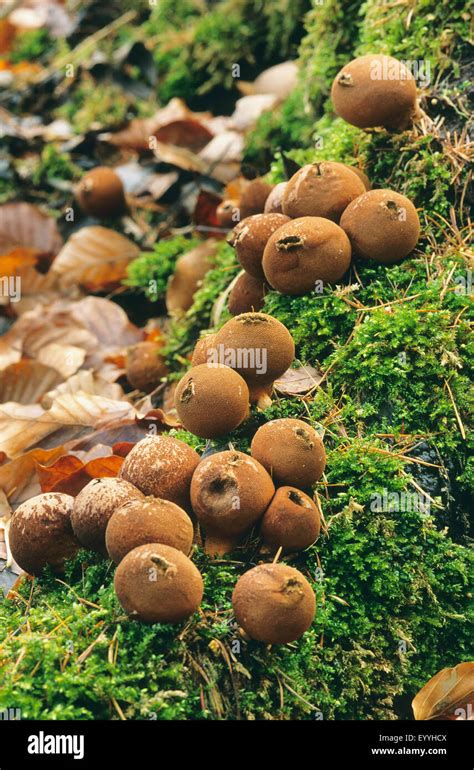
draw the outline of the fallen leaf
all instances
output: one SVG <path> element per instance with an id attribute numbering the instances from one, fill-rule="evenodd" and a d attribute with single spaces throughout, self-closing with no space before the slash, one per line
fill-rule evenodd
<path id="1" fill-rule="evenodd" d="M 311 366 L 305 365 L 300 367 L 288 369 L 274 384 L 274 388 L 280 393 L 288 395 L 300 395 L 308 392 L 317 386 L 321 381 L 323 374 Z"/>
<path id="2" fill-rule="evenodd" d="M 46 365 L 55 369 L 66 379 L 72 376 L 83 364 L 87 353 L 84 349 L 70 345 L 64 345 L 56 343 L 50 343 L 39 350 L 38 355 L 36 360 Z"/>
<path id="3" fill-rule="evenodd" d="M 85 464 L 78 458 L 72 455 L 59 458 L 54 464 L 47 466 L 37 464 L 37 471 L 42 492 L 61 492 L 75 496 L 94 478 L 105 477 L 116 477 L 123 463 L 123 457 L 112 455 L 91 460 Z"/>
<path id="4" fill-rule="evenodd" d="M 244 139 L 242 135 L 236 131 L 229 131 L 223 132 L 215 137 L 199 154 L 199 158 L 204 162 L 207 175 L 212 177 L 223 183 L 227 183 L 237 177 L 240 172 L 240 165 L 242 160 L 244 147 Z"/>
<path id="5" fill-rule="evenodd" d="M 298 73 L 298 67 L 295 61 L 287 61 L 263 70 L 254 82 L 240 81 L 237 82 L 237 86 L 242 93 L 247 94 L 272 94 L 282 100 L 289 96 L 297 85 Z"/>
<path id="6" fill-rule="evenodd" d="M 468 705 L 473 706 L 474 698 L 474 662 L 463 662 L 454 667 L 443 669 L 428 681 L 415 697 L 412 702 L 412 706 L 415 720 L 456 719 L 466 718 Z M 465 715 L 461 714 L 464 709 Z"/>
<path id="7" fill-rule="evenodd" d="M 205 175 L 208 171 L 208 163 L 198 155 L 185 148 L 167 144 L 155 140 L 153 143 L 153 152 L 158 161 L 168 163 L 186 171 L 194 172 Z"/>
<path id="8" fill-rule="evenodd" d="M 18 248 L 34 252 L 38 258 L 51 259 L 58 253 L 62 245 L 62 239 L 57 229 L 56 222 L 53 218 L 43 214 L 37 206 L 29 203 L 15 202 L 5 204 L 0 206 L 0 255 L 6 255 Z"/>
<path id="9" fill-rule="evenodd" d="M 62 378 L 57 370 L 37 361 L 22 360 L 10 365 L 0 372 L 0 403 L 13 402 L 24 405 L 37 403 L 48 391 L 62 383 Z"/>
<path id="10" fill-rule="evenodd" d="M 242 97 L 236 103 L 234 112 L 231 117 L 233 128 L 241 132 L 247 131 L 254 127 L 263 113 L 268 111 L 275 107 L 279 100 L 277 95 L 269 93 L 264 93 L 260 94 L 254 94 Z"/>
<path id="11" fill-rule="evenodd" d="M 73 394 L 79 391 L 83 393 L 94 395 L 99 395 L 112 400 L 122 400 L 124 393 L 120 385 L 108 382 L 97 375 L 91 370 L 82 370 L 72 376 L 67 380 L 48 392 L 46 394 L 42 400 L 42 404 L 45 408 L 49 408 L 59 396 L 67 394 Z"/>
<path id="12" fill-rule="evenodd" d="M 119 305 L 107 299 L 89 296 L 71 305 L 70 314 L 71 318 L 82 326 L 96 338 L 102 348 L 115 349 L 137 343 L 143 339 L 143 332 L 130 322 L 126 313 Z"/>
<path id="13" fill-rule="evenodd" d="M 139 248 L 131 241 L 115 231 L 99 226 L 83 227 L 71 236 L 56 258 L 50 270 L 59 277 L 60 284 L 63 288 L 78 285 L 92 291 L 104 291 L 114 287 L 125 277 L 127 264 L 139 255 Z"/>
<path id="14" fill-rule="evenodd" d="M 39 448 L 28 451 L 0 467 L 0 487 L 7 496 L 12 505 L 17 505 L 26 500 L 39 493 L 40 489 L 36 472 L 36 468 L 37 462 L 46 465 L 53 462 L 65 452 L 64 447 L 59 446 L 55 448 L 47 450 Z"/>

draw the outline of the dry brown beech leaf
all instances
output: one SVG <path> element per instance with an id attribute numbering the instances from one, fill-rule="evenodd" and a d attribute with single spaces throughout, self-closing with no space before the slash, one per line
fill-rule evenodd
<path id="1" fill-rule="evenodd" d="M 89 296 L 71 305 L 70 316 L 75 322 L 80 324 L 97 339 L 102 348 L 114 349 L 134 344 L 143 339 L 143 332 L 130 322 L 126 313 L 119 305 L 107 299 Z"/>
<path id="2" fill-rule="evenodd" d="M 454 667 L 443 669 L 428 681 L 413 699 L 412 704 L 415 720 L 429 720 L 440 719 L 451 720 L 468 718 L 467 707 L 471 705 L 471 714 L 474 701 L 474 662 L 463 662 Z"/>
<path id="3" fill-rule="evenodd" d="M 51 343 L 42 348 L 39 352 L 36 360 L 58 371 L 64 379 L 71 377 L 83 364 L 87 353 L 84 349 L 70 345 L 64 345 L 57 343 Z"/>
<path id="4" fill-rule="evenodd" d="M 21 266 L 17 274 L 21 279 L 21 296 L 18 302 L 9 300 L 10 307 L 17 316 L 34 309 L 38 305 L 43 305 L 48 304 L 55 300 L 59 295 L 57 276 L 50 271 L 45 274 L 39 272 L 34 265 Z"/>
<path id="5" fill-rule="evenodd" d="M 246 95 L 253 94 L 272 94 L 276 96 L 280 99 L 285 99 L 294 89 L 297 84 L 298 67 L 295 61 L 286 61 L 269 68 L 260 73 L 254 82 L 242 81 L 237 81 L 237 86 L 240 91 Z"/>
<path id="6" fill-rule="evenodd" d="M 42 213 L 38 207 L 29 203 L 12 202 L 0 206 L 0 255 L 5 255 L 18 248 L 33 250 L 38 257 L 52 259 L 59 251 L 62 245 L 62 239 L 59 233 L 54 219 Z"/>
<path id="7" fill-rule="evenodd" d="M 56 258 L 51 268 L 54 274 L 58 275 L 61 287 L 65 288 L 77 285 L 91 291 L 107 290 L 114 287 L 125 277 L 127 264 L 139 255 L 139 248 L 130 240 L 113 230 L 99 226 L 83 227 L 71 236 Z"/>
<path id="8" fill-rule="evenodd" d="M 72 454 L 61 457 L 51 465 L 47 466 L 37 464 L 37 471 L 42 492 L 60 492 L 76 496 L 93 478 L 116 477 L 123 463 L 124 458 L 117 455 L 109 454 L 108 456 L 96 458 L 86 462 Z"/>
<path id="9" fill-rule="evenodd" d="M 103 397 L 114 400 L 121 400 L 124 395 L 123 388 L 119 385 L 114 383 L 110 383 L 98 376 L 91 370 L 81 370 L 69 378 L 67 381 L 63 382 L 53 389 L 46 393 L 41 402 L 44 408 L 49 408 L 59 396 L 66 394 L 74 394 L 79 391 L 93 395 L 103 396 Z"/>
<path id="10" fill-rule="evenodd" d="M 10 365 L 0 372 L 0 403 L 13 402 L 24 405 L 38 403 L 46 393 L 60 384 L 63 378 L 57 370 L 37 361 L 27 360 L 22 360 Z"/>
<path id="11" fill-rule="evenodd" d="M 183 170 L 198 173 L 204 175 L 208 173 L 208 164 L 198 155 L 186 148 L 160 142 L 157 139 L 153 144 L 153 152 L 158 161 L 171 164 Z"/>
<path id="12" fill-rule="evenodd" d="M 65 394 L 58 397 L 49 410 L 44 410 L 40 405 L 21 405 L 11 402 L 0 405 L 0 450 L 10 458 L 14 458 L 27 449 L 32 448 L 47 436 L 64 427 L 78 426 L 99 428 L 120 419 L 134 419 L 135 409 L 127 401 L 118 401 L 80 392 L 73 394 Z"/>
<path id="13" fill-rule="evenodd" d="M 280 393 L 290 395 L 301 395 L 310 391 L 318 385 L 323 377 L 322 373 L 313 367 L 308 365 L 304 365 L 297 368 L 289 368 L 274 384 L 274 388 Z"/>
<path id="14" fill-rule="evenodd" d="M 65 453 L 64 447 L 60 446 L 53 449 L 46 450 L 39 448 L 25 452 L 15 459 L 5 464 L 0 467 L 0 487 L 8 497 L 11 504 L 16 505 L 28 499 L 41 491 L 39 485 L 36 470 L 37 461 L 45 465 L 55 461 L 59 457 Z"/>
<path id="15" fill-rule="evenodd" d="M 233 127 L 238 131 L 242 132 L 247 131 L 253 128 L 262 114 L 274 108 L 279 100 L 277 96 L 273 94 L 252 94 L 239 99 L 236 103 L 234 112 L 231 117 Z"/>
<path id="16" fill-rule="evenodd" d="M 236 131 L 227 130 L 214 137 L 199 154 L 200 161 L 203 161 L 207 169 L 205 173 L 223 183 L 227 183 L 237 177 L 240 172 L 240 165 L 243 157 L 244 139 L 242 135 Z"/>

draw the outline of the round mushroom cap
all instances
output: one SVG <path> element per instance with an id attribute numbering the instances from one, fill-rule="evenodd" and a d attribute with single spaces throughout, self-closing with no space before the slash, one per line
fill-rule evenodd
<path id="1" fill-rule="evenodd" d="M 264 213 L 283 213 L 282 206 L 283 196 L 286 190 L 287 182 L 283 182 L 276 184 L 266 200 L 264 209 Z"/>
<path id="2" fill-rule="evenodd" d="M 262 259 L 265 246 L 270 236 L 284 224 L 289 221 L 289 217 L 282 214 L 275 213 L 271 214 L 257 214 L 244 219 L 234 228 L 228 242 L 235 248 L 237 258 L 242 267 L 251 275 L 257 279 L 264 280 L 264 275 L 262 267 Z"/>
<path id="3" fill-rule="evenodd" d="M 263 564 L 255 567 L 240 577 L 233 591 L 232 602 L 235 616 L 238 623 L 252 639 L 270 644 L 283 644 L 298 640 L 311 625 L 316 611 L 315 595 L 308 581 L 298 570 L 282 564 Z"/>
<path id="4" fill-rule="evenodd" d="M 117 564 L 121 561 L 128 552 L 141 545 L 158 542 L 172 547 L 188 555 L 192 546 L 194 530 L 191 519 L 183 509 L 170 501 L 152 497 L 142 497 L 142 499 L 130 500 L 117 508 L 109 520 L 106 532 L 106 548 L 111 559 Z"/>
<path id="5" fill-rule="evenodd" d="M 226 199 L 220 203 L 216 210 L 216 217 L 221 227 L 230 229 L 236 225 L 240 218 L 240 211 L 238 202 L 236 200 Z"/>
<path id="6" fill-rule="evenodd" d="M 105 534 L 108 522 L 114 511 L 124 503 L 132 499 L 139 500 L 143 499 L 143 495 L 135 486 L 121 478 L 108 477 L 92 479 L 76 496 L 71 514 L 71 522 L 74 533 L 81 545 L 88 549 L 103 553 L 105 552 Z"/>
<path id="7" fill-rule="evenodd" d="M 168 283 L 166 294 L 166 306 L 169 314 L 174 314 L 187 311 L 193 303 L 194 295 L 206 274 L 214 266 L 217 247 L 217 241 L 209 239 L 181 255 L 176 262 L 175 269 Z"/>
<path id="8" fill-rule="evenodd" d="M 168 371 L 164 360 L 162 356 L 162 345 L 156 342 L 148 341 L 143 341 L 134 346 L 127 351 L 126 364 L 126 376 L 131 386 L 136 389 L 149 393 L 157 387 L 162 377 L 166 375 Z"/>
<path id="9" fill-rule="evenodd" d="M 250 529 L 263 514 L 273 496 L 275 489 L 270 476 L 260 463 L 242 452 L 230 450 L 210 455 L 202 460 L 194 473 L 191 486 L 191 497 L 193 510 L 206 533 L 206 550 L 218 553 L 224 553 L 232 549 L 233 544 Z"/>
<path id="10" fill-rule="evenodd" d="M 228 310 L 233 315 L 237 315 L 248 312 L 256 312 L 260 311 L 264 304 L 264 298 L 269 288 L 264 280 L 255 278 L 245 271 L 243 271 L 236 281 L 229 294 L 228 301 Z"/>
<path id="11" fill-rule="evenodd" d="M 347 122 L 360 128 L 383 126 L 388 128 L 401 129 L 407 127 L 417 110 L 416 98 L 417 94 L 416 81 L 407 67 L 401 62 L 391 56 L 369 54 L 357 58 L 345 65 L 336 76 L 332 85 L 331 96 L 335 112 Z"/>
<path id="12" fill-rule="evenodd" d="M 270 185 L 261 178 L 257 178 L 244 185 L 240 198 L 240 218 L 243 219 L 252 215 L 262 213 L 267 199 L 273 188 L 273 185 Z"/>
<path id="13" fill-rule="evenodd" d="M 314 502 L 309 496 L 292 486 L 283 486 L 277 490 L 262 519 L 261 533 L 265 546 L 269 547 L 275 551 L 281 547 L 285 553 L 289 553 L 308 548 L 318 539 L 320 531 L 320 514 Z"/>
<path id="14" fill-rule="evenodd" d="M 125 200 L 123 184 L 118 174 L 111 168 L 99 166 L 86 173 L 77 186 L 75 192 L 76 199 L 82 211 L 88 215 L 100 218 L 121 214 L 125 206 Z"/>
<path id="15" fill-rule="evenodd" d="M 418 241 L 420 233 L 420 223 L 415 207 L 409 199 L 402 195 L 387 189 L 369 191 L 359 197 L 346 209 L 341 220 L 341 226 L 347 234 L 355 254 L 366 259 L 371 259 L 386 264 L 392 264 L 400 261 L 414 249 Z"/>
<path id="16" fill-rule="evenodd" d="M 263 268 L 268 283 L 275 289 L 283 294 L 300 295 L 314 291 L 319 283 L 334 283 L 340 280 L 348 269 L 351 261 L 351 244 L 344 230 L 332 221 L 321 217 L 301 217 L 282 226 L 269 240 L 265 248 L 263 259 Z"/>
<path id="17" fill-rule="evenodd" d="M 365 185 L 359 176 L 349 167 L 341 163 L 328 161 L 322 161 L 309 164 L 304 166 L 295 173 L 287 183 L 282 204 L 284 214 L 292 218 L 309 217 L 322 217 L 338 223 L 343 212 L 349 203 L 365 191 Z"/>
<path id="18" fill-rule="evenodd" d="M 199 607 L 203 594 L 203 582 L 201 574 L 189 558 L 180 551 L 164 544 L 153 543 L 140 546 L 127 553 L 118 566 L 115 573 L 114 584 L 117 597 L 124 610 L 133 618 L 148 623 L 179 623 L 191 616 Z"/>
<path id="19" fill-rule="evenodd" d="M 120 471 L 120 476 L 135 486 L 146 495 L 151 495 L 169 500 L 175 503 L 186 510 L 189 508 L 189 493 L 192 476 L 200 460 L 199 455 L 187 444 L 175 438 L 165 435 L 148 436 L 137 443 L 128 454 L 125 459 Z"/>
<path id="20" fill-rule="evenodd" d="M 195 435 L 205 438 L 214 438 L 227 434 L 238 426 L 247 418 L 249 410 L 249 389 L 244 379 L 235 371 L 227 366 L 216 363 L 210 363 L 191 368 L 178 383 L 175 394 L 175 405 L 180 420 L 185 428 Z"/>
<path id="21" fill-rule="evenodd" d="M 314 428 L 301 420 L 290 418 L 283 418 L 270 421 L 258 429 L 253 438 L 251 445 L 251 455 L 264 466 L 271 475 L 276 484 L 294 486 L 305 489 L 310 487 L 322 477 L 326 463 L 326 455 L 322 440 Z"/>
<path id="22" fill-rule="evenodd" d="M 264 387 L 282 375 L 289 367 L 293 360 L 295 352 L 294 342 L 287 328 L 275 318 L 265 313 L 256 312 L 238 315 L 226 322 L 216 335 L 216 346 L 218 351 L 222 353 L 222 362 L 230 366 L 238 372 L 252 388 Z"/>
<path id="23" fill-rule="evenodd" d="M 66 560 L 75 556 L 80 546 L 74 535 L 71 524 L 71 515 L 74 499 L 71 495 L 59 493 L 44 493 L 27 500 L 16 509 L 11 519 L 9 536 L 10 546 L 13 558 L 24 571 L 33 575 L 39 575 L 47 564 L 55 571 L 62 571 Z"/>
<path id="24" fill-rule="evenodd" d="M 207 335 L 199 339 L 196 344 L 192 356 L 191 363 L 193 367 L 198 365 L 208 363 L 208 355 L 212 355 L 212 351 L 215 347 L 215 334 L 207 334 Z"/>

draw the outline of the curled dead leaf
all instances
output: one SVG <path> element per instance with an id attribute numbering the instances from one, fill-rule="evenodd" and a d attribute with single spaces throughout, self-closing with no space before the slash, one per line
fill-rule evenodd
<path id="1" fill-rule="evenodd" d="M 474 662 L 463 662 L 454 667 L 442 669 L 424 685 L 412 701 L 412 706 L 415 720 L 431 720 L 440 719 L 451 720 L 472 718 L 474 706 Z"/>
<path id="2" fill-rule="evenodd" d="M 16 249 L 25 249 L 30 253 L 34 253 L 36 257 L 50 260 L 58 253 L 62 245 L 62 239 L 57 229 L 56 222 L 53 218 L 43 214 L 37 206 L 29 203 L 14 202 L 5 204 L 0 206 L 0 255 L 7 255 Z"/>
<path id="3" fill-rule="evenodd" d="M 289 368 L 274 384 L 274 388 L 280 393 L 287 395 L 303 395 L 318 386 L 321 381 L 323 374 L 312 366 L 304 365 L 297 368 Z"/>
<path id="4" fill-rule="evenodd" d="M 20 404 L 33 404 L 39 402 L 48 391 L 62 383 L 62 378 L 57 370 L 37 361 L 22 360 L 10 365 L 0 372 L 0 403 L 13 402 Z"/>
<path id="5" fill-rule="evenodd" d="M 50 466 L 37 465 L 37 471 L 42 492 L 60 492 L 76 496 L 93 478 L 106 477 L 116 477 L 123 463 L 123 457 L 116 455 L 110 455 L 93 459 L 85 463 L 79 458 L 73 455 L 67 455 L 60 458 Z"/>

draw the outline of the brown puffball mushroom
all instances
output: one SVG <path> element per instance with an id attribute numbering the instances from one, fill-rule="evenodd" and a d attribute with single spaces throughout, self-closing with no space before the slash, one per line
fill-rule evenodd
<path id="1" fill-rule="evenodd" d="M 188 555 L 191 549 L 194 533 L 192 521 L 184 510 L 170 501 L 159 498 L 149 497 L 144 497 L 140 499 L 130 500 L 115 510 L 108 523 L 106 533 L 106 548 L 111 559 L 117 564 L 121 561 L 128 552 L 141 545 L 158 542 L 172 547 Z"/>
<path id="2" fill-rule="evenodd" d="M 166 306 L 169 314 L 174 314 L 187 311 L 192 305 L 194 295 L 206 273 L 211 269 L 214 263 L 217 245 L 215 240 L 209 239 L 181 256 L 177 260 L 174 272 L 168 283 L 166 294 Z"/>
<path id="3" fill-rule="evenodd" d="M 289 221 L 289 217 L 282 214 L 257 214 L 242 220 L 234 229 L 227 241 L 234 247 L 238 261 L 249 274 L 258 279 L 265 280 L 262 265 L 262 259 L 265 246 L 271 235 L 283 225 Z"/>
<path id="4" fill-rule="evenodd" d="M 323 443 L 319 435 L 314 428 L 301 420 L 290 418 L 281 418 L 269 422 L 260 427 L 255 434 L 251 443 L 251 455 L 263 465 L 272 476 L 275 483 L 279 485 L 290 485 L 305 489 L 310 487 L 322 477 L 326 463 L 326 456 Z"/>
<path id="5" fill-rule="evenodd" d="M 97 167 L 86 173 L 75 189 L 75 197 L 82 211 L 88 215 L 99 218 L 114 216 L 122 213 L 125 208 L 125 200 L 123 184 L 119 176 L 113 169 L 106 167 Z"/>
<path id="6" fill-rule="evenodd" d="M 115 573 L 114 584 L 117 597 L 125 612 L 135 619 L 148 623 L 178 623 L 187 619 L 199 608 L 203 594 L 203 582 L 201 574 L 189 558 L 180 551 L 164 544 L 153 543 L 140 546 L 127 553 L 118 566 Z"/>
<path id="7" fill-rule="evenodd" d="M 73 557 L 81 547 L 74 535 L 71 524 L 71 515 L 74 499 L 71 495 L 59 493 L 45 493 L 36 496 L 21 504 L 14 512 L 10 522 L 9 541 L 13 558 L 24 571 L 33 575 L 39 575 L 45 566 L 49 565 L 56 571 L 62 571 L 65 560 Z"/>
<path id="8" fill-rule="evenodd" d="M 100 552 L 105 552 L 105 534 L 108 522 L 115 510 L 125 503 L 131 500 L 143 500 L 143 495 L 135 486 L 121 478 L 105 477 L 91 480 L 79 493 L 76 497 L 71 515 L 71 523 L 75 535 L 83 547 Z"/>
<path id="9" fill-rule="evenodd" d="M 333 162 L 339 165 L 342 165 L 350 170 L 357 175 L 362 182 L 366 190 L 372 189 L 372 185 L 367 175 L 358 167 L 345 164 L 340 164 L 337 162 Z"/>
<path id="10" fill-rule="evenodd" d="M 287 186 L 287 182 L 282 182 L 275 185 L 275 186 L 270 193 L 265 203 L 264 213 L 283 213 L 282 206 L 283 196 Z"/>
<path id="11" fill-rule="evenodd" d="M 278 488 L 262 519 L 261 532 L 265 547 L 271 551 L 275 552 L 281 547 L 284 553 L 289 553 L 308 548 L 318 539 L 320 531 L 320 514 L 314 502 L 309 496 L 292 486 L 286 486 Z"/>
<path id="12" fill-rule="evenodd" d="M 193 510 L 205 532 L 205 550 L 212 554 L 223 554 L 229 552 L 260 518 L 268 506 L 275 490 L 270 476 L 260 463 L 242 452 L 230 450 L 210 455 L 200 462 L 193 476 L 191 487 L 191 498 Z"/>
<path id="13" fill-rule="evenodd" d="M 322 161 L 306 165 L 297 171 L 288 182 L 283 198 L 283 213 L 292 218 L 307 217 L 323 217 L 338 223 L 342 213 L 349 203 L 360 195 L 366 190 L 365 185 L 359 176 L 349 167 L 341 163 L 326 161 Z"/>
<path id="14" fill-rule="evenodd" d="M 198 453 L 187 444 L 173 437 L 165 435 L 148 436 L 137 443 L 128 454 L 125 459 L 120 471 L 120 476 L 135 486 L 146 495 L 151 495 L 169 500 L 175 503 L 186 510 L 189 506 L 189 494 L 191 479 L 195 469 L 200 459 Z"/>
<path id="15" fill-rule="evenodd" d="M 217 206 L 216 213 L 217 220 L 221 227 L 229 229 L 233 228 L 240 220 L 240 212 L 239 203 L 234 200 L 228 199 L 223 201 Z"/>
<path id="16" fill-rule="evenodd" d="M 261 178 L 257 178 L 244 185 L 240 198 L 239 204 L 240 210 L 240 220 L 252 215 L 262 213 L 267 199 L 273 188 L 273 185 L 270 185 Z"/>
<path id="17" fill-rule="evenodd" d="M 249 386 L 251 402 L 257 401 L 271 392 L 273 382 L 287 370 L 293 361 L 295 350 L 294 342 L 288 330 L 281 322 L 269 315 L 259 312 L 239 314 L 229 321 L 216 333 L 216 349 L 221 357 L 219 360 L 235 369 L 245 380 Z"/>
<path id="18" fill-rule="evenodd" d="M 232 605 L 237 622 L 250 638 L 269 644 L 285 644 L 298 639 L 310 627 L 316 613 L 316 604 L 314 592 L 306 578 L 297 570 L 284 564 L 261 564 L 243 574 L 237 582 L 232 595 Z"/>
<path id="19" fill-rule="evenodd" d="M 362 195 L 349 205 L 341 219 L 341 226 L 349 237 L 354 254 L 366 259 L 372 259 L 385 264 L 392 264 L 400 261 L 415 248 L 420 234 L 420 223 L 415 207 L 409 199 L 402 195 L 387 189 L 369 191 Z"/>
<path id="20" fill-rule="evenodd" d="M 175 395 L 175 405 L 179 418 L 185 429 L 202 438 L 214 438 L 227 434 L 238 426 L 247 418 L 249 411 L 249 389 L 244 379 L 230 367 L 216 363 L 193 366 L 183 377 L 178 384 Z"/>
<path id="21" fill-rule="evenodd" d="M 383 55 L 368 54 L 354 59 L 342 68 L 333 81 L 331 96 L 335 112 L 347 122 L 360 128 L 365 128 L 381 126 L 394 129 L 402 129 L 407 127 L 417 112 L 417 93 L 416 82 L 410 71 L 403 63 L 392 57 Z"/>
<path id="22" fill-rule="evenodd" d="M 262 262 L 265 275 L 270 286 L 283 294 L 299 295 L 313 291 L 317 288 L 317 283 L 334 283 L 341 279 L 349 267 L 351 260 L 351 244 L 344 230 L 332 221 L 319 217 L 302 217 L 291 221 L 275 232 L 266 245 Z"/>
<path id="23" fill-rule="evenodd" d="M 215 347 L 215 334 L 208 334 L 198 340 L 193 351 L 191 362 L 192 366 L 197 366 L 208 362 L 208 357 Z"/>
<path id="24" fill-rule="evenodd" d="M 233 315 L 237 315 L 248 312 L 260 311 L 263 306 L 265 295 L 269 289 L 268 285 L 264 280 L 255 278 L 245 271 L 243 272 L 236 281 L 229 294 L 227 305 L 229 312 Z"/>
<path id="25" fill-rule="evenodd" d="M 127 351 L 126 362 L 126 376 L 131 386 L 135 389 L 149 393 L 159 385 L 161 378 L 167 374 L 168 370 L 162 355 L 162 345 L 156 342 L 150 341 L 143 341 L 133 346 Z"/>

